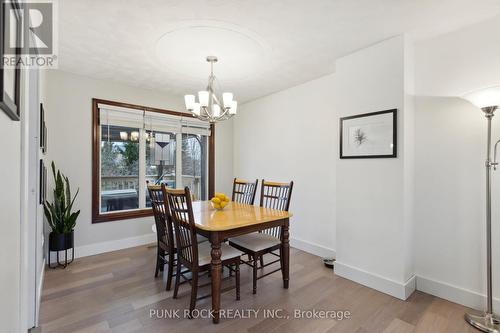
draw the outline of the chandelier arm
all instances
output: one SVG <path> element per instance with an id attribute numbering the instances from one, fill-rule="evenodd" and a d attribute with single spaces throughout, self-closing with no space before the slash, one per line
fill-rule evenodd
<path id="1" fill-rule="evenodd" d="M 223 108 L 224 112 L 220 115 L 220 119 L 221 118 L 228 114 L 229 112 L 229 108 Z"/>

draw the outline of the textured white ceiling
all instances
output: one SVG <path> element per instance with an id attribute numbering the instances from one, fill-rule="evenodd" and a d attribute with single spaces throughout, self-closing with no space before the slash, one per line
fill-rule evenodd
<path id="1" fill-rule="evenodd" d="M 428 38 L 484 20 L 500 14 L 500 0 L 267 0 L 137 0 L 133 1 L 113 0 L 61 0 L 59 4 L 59 69 L 101 79 L 116 81 L 139 87 L 165 91 L 181 95 L 204 89 L 209 68 L 204 59 L 206 55 L 213 54 L 219 57 L 215 72 L 223 90 L 233 91 L 237 100 L 243 102 L 269 94 L 333 72 L 335 59 L 379 41 L 401 33 L 409 33 L 418 39 Z"/>

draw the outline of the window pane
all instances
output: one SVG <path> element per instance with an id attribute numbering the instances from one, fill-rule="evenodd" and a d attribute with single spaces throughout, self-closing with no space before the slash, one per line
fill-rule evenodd
<path id="1" fill-rule="evenodd" d="M 139 198 L 138 194 L 139 186 L 139 129 L 126 127 L 101 125 L 101 132 L 101 212 L 107 212 L 139 208 Z"/>
<path id="2" fill-rule="evenodd" d="M 156 132 L 146 131 L 146 180 L 154 184 L 160 184 L 165 183 L 167 187 L 176 188 L 176 137 L 174 133 L 162 132 Z M 148 194 L 146 194 L 146 207 L 151 207 L 151 202 Z"/>
<path id="3" fill-rule="evenodd" d="M 195 200 L 207 200 L 208 198 L 207 190 L 208 170 L 207 155 L 208 151 L 207 146 L 207 137 L 205 136 L 189 134 L 182 134 L 182 178 L 183 186 L 188 186 Z"/>

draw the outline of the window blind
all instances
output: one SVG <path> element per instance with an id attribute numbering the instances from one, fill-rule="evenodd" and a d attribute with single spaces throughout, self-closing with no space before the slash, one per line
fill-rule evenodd
<path id="1" fill-rule="evenodd" d="M 182 133 L 207 136 L 211 136 L 210 124 L 206 122 L 187 116 L 185 117 L 165 114 L 136 109 L 121 107 L 105 104 L 98 104 L 100 115 L 100 125 L 112 125 L 128 127 L 143 128 L 147 130 L 159 131 L 163 132 Z"/>

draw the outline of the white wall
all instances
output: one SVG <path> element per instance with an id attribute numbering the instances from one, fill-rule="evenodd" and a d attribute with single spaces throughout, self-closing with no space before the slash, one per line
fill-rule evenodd
<path id="1" fill-rule="evenodd" d="M 335 111 L 332 105 L 332 92 L 335 88 L 334 75 L 329 75 L 254 101 L 243 105 L 234 120 L 234 173 L 236 177 L 251 180 L 257 178 L 278 181 L 294 181 L 294 186 L 290 209 L 294 216 L 291 220 L 291 245 L 324 256 L 334 255 L 335 243 L 335 163 L 337 135 Z"/>
<path id="2" fill-rule="evenodd" d="M 486 120 L 479 110 L 461 99 L 447 96 L 459 96 L 467 91 L 500 84 L 500 42 L 500 17 L 416 44 L 416 88 L 418 95 L 416 106 L 416 231 L 416 255 L 417 289 L 425 291 L 475 308 L 484 309 L 485 303 L 484 296 L 486 288 L 485 259 L 485 188 Z M 496 264 L 500 256 L 500 248 L 497 241 L 500 237 L 498 204 L 500 196 L 500 183 L 496 172 L 493 177 L 493 234 L 494 296 L 500 299 L 500 265 Z M 500 139 L 500 123 L 497 115 L 493 120 L 493 139 Z M 496 310 L 500 309 L 500 303 L 497 299 Z"/>
<path id="3" fill-rule="evenodd" d="M 411 240 L 413 231 L 412 212 L 413 169 L 412 164 L 412 129 L 413 124 L 411 102 L 408 96 L 412 86 L 406 76 L 412 70 L 405 68 L 407 53 L 405 49 L 408 45 L 403 35 L 382 42 L 337 60 L 336 67 L 337 90 L 335 94 L 336 108 L 339 117 L 390 109 L 398 109 L 398 158 L 390 159 L 358 159 L 337 161 L 336 211 L 337 233 L 337 262 L 335 266 L 335 273 L 403 299 L 410 295 L 414 287 L 413 276 L 413 248 L 407 244 Z"/>
<path id="4" fill-rule="evenodd" d="M 20 122 L 12 122 L 1 109 L 0 112 L 0 131 L 7 139 L 1 140 L 0 147 L 3 157 L 0 166 L 0 175 L 2 175 L 2 191 L 0 191 L 0 203 L 1 221 L 2 229 L 0 233 L 0 265 L 1 269 L 0 280 L 0 321 L 2 324 L 2 331 L 10 333 L 15 333 L 19 330 L 20 282 L 20 226 L 21 222 L 20 211 L 21 184 L 20 180 L 21 158 L 21 141 Z"/>
<path id="5" fill-rule="evenodd" d="M 416 44 L 416 89 L 417 95 L 426 96 L 459 96 L 466 92 L 483 87 L 494 85 L 500 85 L 500 32 L 500 15 L 496 18 L 474 25 L 431 39 L 421 41 Z"/>
<path id="6" fill-rule="evenodd" d="M 81 211 L 75 232 L 76 255 L 82 255 L 144 243 L 155 240 L 150 227 L 154 222 L 152 217 L 109 222 L 96 224 L 91 224 L 92 130 L 92 97 L 179 111 L 184 111 L 182 96 L 174 96 L 164 92 L 141 89 L 112 82 L 101 81 L 61 71 L 50 70 L 46 74 L 46 83 L 44 101 L 48 131 L 48 160 L 54 160 L 57 166 L 69 177 L 73 189 L 81 188 L 75 207 Z M 228 143 L 232 142 L 232 126 L 230 121 L 226 124 L 216 126 L 216 165 L 218 169 L 216 177 L 216 189 L 229 192 L 232 175 L 232 146 Z M 52 182 L 51 176 L 48 181 Z"/>
<path id="7" fill-rule="evenodd" d="M 419 289 L 471 306 L 482 308 L 485 303 L 481 297 L 477 297 L 474 293 L 485 293 L 485 186 L 486 120 L 480 111 L 467 102 L 457 98 L 443 97 L 419 97 L 417 101 L 416 188 L 416 216 L 417 226 L 416 267 L 419 278 L 416 283 Z M 495 213 L 493 217 L 493 240 L 499 239 L 500 231 L 497 227 L 499 215 L 496 208 L 500 192 L 500 185 L 497 173 L 493 179 L 494 184 L 493 205 Z M 500 267 L 497 263 L 500 254 L 498 243 L 494 241 L 494 269 L 495 282 L 494 295 L 500 297 Z M 500 123 L 494 118 L 494 137 L 498 138 L 500 134 Z"/>

